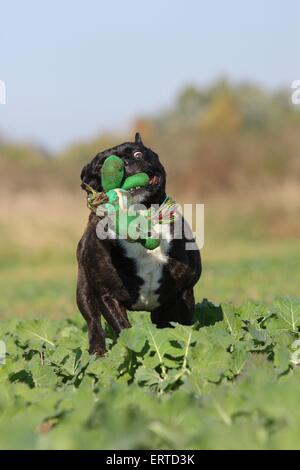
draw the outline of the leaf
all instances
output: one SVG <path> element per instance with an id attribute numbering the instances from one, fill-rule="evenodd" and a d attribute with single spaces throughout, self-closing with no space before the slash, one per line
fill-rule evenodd
<path id="1" fill-rule="evenodd" d="M 235 341 L 239 337 L 243 336 L 242 325 L 242 321 L 238 313 L 238 309 L 237 309 L 231 304 L 221 304 L 224 319 L 223 321 L 226 327 L 226 328 L 233 337 Z"/>
<path id="2" fill-rule="evenodd" d="M 276 367 L 278 374 L 282 374 L 289 370 L 291 366 L 291 354 L 288 348 L 283 344 L 277 344 L 274 348 L 274 366 Z"/>
<path id="3" fill-rule="evenodd" d="M 300 325 L 300 300 L 292 298 L 286 297 L 284 298 L 280 298 L 275 301 L 272 311 L 282 320 L 282 324 L 288 329 L 294 332 L 297 332 Z"/>
<path id="4" fill-rule="evenodd" d="M 267 330 L 265 329 L 260 329 L 256 328 L 251 324 L 250 323 L 247 327 L 248 330 L 253 339 L 254 339 L 259 342 L 264 343 L 270 343 L 270 338 Z"/>
<path id="5" fill-rule="evenodd" d="M 81 349 L 77 348 L 78 349 L 71 350 L 65 358 L 61 364 L 61 373 L 65 373 L 71 377 L 77 376 L 82 370 L 84 368 L 88 365 L 90 358 L 89 360 L 89 355 L 87 352 L 83 352 Z"/>
<path id="6" fill-rule="evenodd" d="M 37 348 L 40 349 L 44 346 L 52 348 L 56 347 L 55 346 L 54 339 L 57 332 L 57 325 L 49 320 L 33 320 L 25 323 L 20 323 L 18 327 L 17 326 L 17 331 L 21 338 L 23 342 L 27 341 L 29 347 Z"/>
<path id="7" fill-rule="evenodd" d="M 166 372 L 164 364 L 164 357 L 166 353 L 170 350 L 170 344 L 168 336 L 168 329 L 159 329 L 151 325 L 146 327 L 146 331 L 149 347 L 150 345 L 150 353 L 153 352 L 153 356 L 151 358 L 152 363 L 152 367 L 156 367 L 157 365 L 161 365 L 163 375 L 166 375 Z M 148 356 L 148 366 L 150 359 L 148 354 Z"/>
<path id="8" fill-rule="evenodd" d="M 242 344 L 239 347 L 234 350 L 230 357 L 229 362 L 229 367 L 234 376 L 236 376 L 240 375 L 244 368 L 246 364 L 247 360 L 249 356 L 249 352 L 244 348 Z"/>
<path id="9" fill-rule="evenodd" d="M 242 320 L 249 322 L 253 324 L 257 324 L 260 321 L 262 321 L 269 316 L 269 310 L 268 306 L 262 303 L 252 302 L 254 301 L 248 301 L 240 307 L 239 307 L 238 311 L 240 316 Z"/>
<path id="10" fill-rule="evenodd" d="M 49 361 L 50 362 L 57 365 L 61 365 L 65 359 L 66 359 L 69 354 L 69 350 L 64 347 L 61 345 L 60 345 L 49 352 L 46 356 L 46 357 Z"/>
<path id="11" fill-rule="evenodd" d="M 218 382 L 221 378 L 229 366 L 230 354 L 223 351 L 223 349 L 212 344 L 208 345 L 197 344 L 197 345 L 194 349 L 193 347 L 191 364 L 192 368 L 192 373 L 196 373 L 200 375 L 201 378 L 214 382 Z"/>
<path id="12" fill-rule="evenodd" d="M 135 375 L 135 379 L 137 383 L 143 384 L 149 386 L 149 387 L 158 385 L 162 380 L 158 373 L 155 370 L 144 367 L 146 366 L 143 366 L 139 367 Z"/>
<path id="13" fill-rule="evenodd" d="M 213 304 L 206 299 L 202 299 L 204 300 L 196 305 L 195 310 L 194 321 L 197 322 L 199 327 L 208 326 L 214 325 L 215 323 L 223 320 L 223 315 L 222 308 Z"/>
<path id="14" fill-rule="evenodd" d="M 196 332 L 192 329 L 194 328 L 181 325 L 176 325 L 176 328 L 170 331 L 170 336 L 176 341 L 177 347 L 175 348 L 172 341 L 170 341 L 170 347 L 168 351 L 168 355 L 176 359 L 182 358 L 182 369 L 185 370 L 188 364 L 188 360 L 190 352 L 192 346 L 196 341 Z"/>
<path id="15" fill-rule="evenodd" d="M 127 348 L 135 352 L 140 353 L 145 346 L 146 340 L 146 333 L 144 328 L 143 327 L 135 326 L 136 327 L 124 330 L 123 330 L 120 336 L 119 341 L 124 344 Z"/>
<path id="16" fill-rule="evenodd" d="M 227 328 L 224 322 L 220 322 L 210 327 L 204 327 L 200 330 L 194 333 L 193 338 L 198 342 L 205 344 L 209 344 L 213 343 L 219 346 L 225 350 L 225 351 L 231 346 L 234 341 L 234 337 L 230 333 Z"/>
<path id="17" fill-rule="evenodd" d="M 49 365 L 43 364 L 41 359 L 37 354 L 28 362 L 28 371 L 30 371 L 35 387 L 54 387 L 57 383 L 57 377 L 54 371 Z"/>

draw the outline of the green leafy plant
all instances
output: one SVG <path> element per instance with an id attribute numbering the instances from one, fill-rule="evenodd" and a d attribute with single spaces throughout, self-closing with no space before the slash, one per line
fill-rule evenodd
<path id="1" fill-rule="evenodd" d="M 271 305 L 249 302 L 239 307 L 228 304 L 215 306 L 206 300 L 196 306 L 194 326 L 177 325 L 161 330 L 152 325 L 147 314 L 132 314 L 133 327 L 122 332 L 117 342 L 107 328 L 109 351 L 103 359 L 98 360 L 88 355 L 84 326 L 70 320 L 62 321 L 37 320 L 29 321 L 7 320 L 0 325 L 0 339 L 6 343 L 7 354 L 5 363 L 0 366 L 0 448 L 66 449 L 89 448 L 158 449 L 237 449 L 272 449 L 299 448 L 300 437 L 299 433 L 300 411 L 298 401 L 300 381 L 300 372 L 292 355 L 300 329 L 300 299 L 278 298 Z"/>

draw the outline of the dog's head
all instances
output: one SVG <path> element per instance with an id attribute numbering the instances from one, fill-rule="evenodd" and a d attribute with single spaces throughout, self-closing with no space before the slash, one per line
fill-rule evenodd
<path id="1" fill-rule="evenodd" d="M 101 168 L 106 158 L 111 155 L 116 155 L 124 161 L 125 178 L 140 172 L 146 172 L 150 179 L 148 184 L 143 187 L 131 190 L 130 191 L 134 204 L 142 204 L 148 207 L 152 204 L 161 204 L 164 200 L 166 196 L 165 192 L 166 178 L 166 174 L 164 168 L 160 162 L 158 155 L 144 145 L 138 132 L 135 136 L 135 142 L 127 142 L 99 153 L 93 158 L 91 162 L 84 167 L 81 173 L 82 188 L 86 190 L 85 183 L 100 193 L 103 189 L 101 179 Z"/>

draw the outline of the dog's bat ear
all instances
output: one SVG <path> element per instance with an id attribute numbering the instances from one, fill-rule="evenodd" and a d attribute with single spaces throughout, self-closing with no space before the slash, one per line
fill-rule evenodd
<path id="1" fill-rule="evenodd" d="M 143 145 L 142 139 L 140 134 L 138 131 L 135 135 L 135 143 L 138 144 Z"/>

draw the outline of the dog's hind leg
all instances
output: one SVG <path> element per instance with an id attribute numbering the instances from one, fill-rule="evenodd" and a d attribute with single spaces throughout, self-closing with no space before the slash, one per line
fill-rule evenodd
<path id="1" fill-rule="evenodd" d="M 105 294 L 100 297 L 99 301 L 102 314 L 106 320 L 115 331 L 119 333 L 124 329 L 128 328 L 131 326 L 128 318 L 126 309 L 119 301 L 108 294 Z"/>
<path id="2" fill-rule="evenodd" d="M 95 293 L 89 284 L 84 272 L 83 268 L 79 268 L 78 274 L 77 293 L 77 304 L 80 311 L 87 322 L 89 342 L 89 350 L 90 354 L 95 354 L 98 356 L 102 356 L 105 352 L 105 335 L 101 325 L 100 316 L 100 307 Z"/>
<path id="3" fill-rule="evenodd" d="M 188 288 L 190 289 L 185 290 L 181 296 L 176 298 L 171 302 L 161 306 L 157 308 L 151 312 L 151 319 L 154 324 L 159 328 L 170 327 L 170 322 L 175 322 L 179 323 L 183 325 L 192 325 L 193 323 L 195 303 L 194 297 L 193 288 Z"/>

